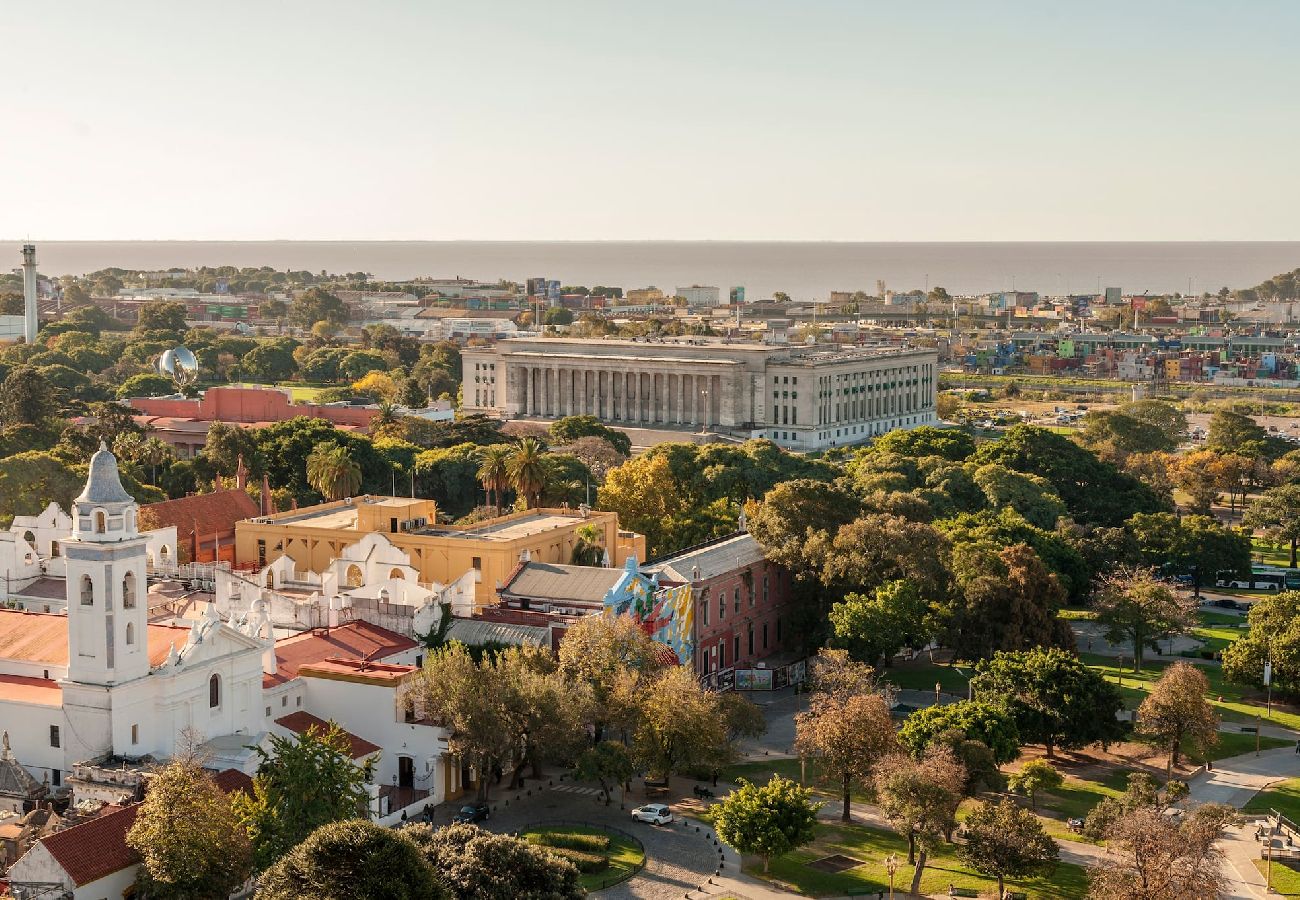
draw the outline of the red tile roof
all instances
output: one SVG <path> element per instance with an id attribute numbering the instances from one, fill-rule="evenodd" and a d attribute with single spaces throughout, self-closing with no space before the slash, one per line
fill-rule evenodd
<path id="1" fill-rule="evenodd" d="M 58 682 L 48 679 L 10 675 L 0 675 L 0 700 L 22 702 L 40 705 L 57 707 L 62 705 L 62 691 Z"/>
<path id="2" fill-rule="evenodd" d="M 14 610 L 0 610 L 0 658 L 61 666 L 67 666 L 69 657 L 68 640 L 68 619 L 66 615 L 37 613 Z M 170 646 L 174 643 L 179 649 L 187 640 L 189 629 L 183 626 L 149 624 L 147 628 L 147 648 L 150 664 L 156 666 L 166 659 Z"/>
<path id="3" fill-rule="evenodd" d="M 263 687 L 272 687 L 296 677 L 301 666 L 317 663 L 333 658 L 381 661 L 392 655 L 410 650 L 418 646 L 414 640 L 376 625 L 361 620 L 331 629 L 315 629 L 277 641 L 275 645 L 278 672 L 263 676 Z"/>
<path id="4" fill-rule="evenodd" d="M 217 785 L 224 793 L 229 794 L 240 792 L 251 795 L 253 783 L 252 778 L 240 770 L 229 768 L 216 774 L 213 779 Z"/>
<path id="5" fill-rule="evenodd" d="M 397 686 L 418 669 L 414 665 L 377 663 L 372 661 L 332 657 L 320 662 L 303 664 L 299 669 L 299 674 L 304 677 L 310 676 L 383 686 Z"/>
<path id="6" fill-rule="evenodd" d="M 305 735 L 309 729 L 315 728 L 322 733 L 329 731 L 329 723 L 305 711 L 296 711 L 275 720 L 277 724 L 299 735 Z M 353 759 L 360 759 L 380 751 L 381 747 L 367 740 L 349 732 L 344 732 L 350 742 L 350 752 Z"/>
<path id="7" fill-rule="evenodd" d="M 134 823 L 139 804 L 123 807 L 106 806 L 95 819 L 42 838 L 40 842 L 78 887 L 92 882 L 139 862 L 139 855 L 126 844 L 126 835 Z"/>
<path id="8" fill-rule="evenodd" d="M 141 510 L 141 516 L 152 516 L 158 527 L 176 526 L 178 538 L 188 538 L 193 532 L 197 520 L 200 537 L 212 534 L 233 534 L 237 521 L 257 517 L 260 513 L 258 505 L 247 492 L 235 488 L 188 496 L 143 506 Z"/>

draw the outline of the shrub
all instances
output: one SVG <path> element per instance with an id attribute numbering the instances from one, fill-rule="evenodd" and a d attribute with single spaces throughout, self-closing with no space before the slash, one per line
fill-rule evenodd
<path id="1" fill-rule="evenodd" d="M 602 853 L 608 851 L 610 844 L 610 838 L 605 835 L 568 832 L 542 832 L 528 836 L 532 842 L 552 848 L 564 848 L 594 853 Z"/>
<path id="2" fill-rule="evenodd" d="M 607 857 L 600 854 L 562 847 L 548 846 L 546 850 L 572 863 L 581 873 L 586 874 L 598 872 L 608 868 L 609 862 Z"/>

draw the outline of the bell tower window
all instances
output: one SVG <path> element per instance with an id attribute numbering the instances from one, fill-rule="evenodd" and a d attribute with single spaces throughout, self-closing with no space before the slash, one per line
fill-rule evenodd
<path id="1" fill-rule="evenodd" d="M 97 510 L 95 513 L 95 533 L 100 534 L 104 534 L 106 531 L 106 513 L 102 510 Z"/>
<path id="2" fill-rule="evenodd" d="M 93 582 L 89 575 L 82 575 L 80 582 L 80 602 L 82 606 L 94 606 L 94 601 Z"/>
<path id="3" fill-rule="evenodd" d="M 129 646 L 135 644 L 135 634 L 134 623 L 127 623 L 125 631 L 125 643 Z"/>
<path id="4" fill-rule="evenodd" d="M 123 609 L 133 609 L 136 605 L 136 578 L 133 572 L 128 572 L 123 579 Z"/>

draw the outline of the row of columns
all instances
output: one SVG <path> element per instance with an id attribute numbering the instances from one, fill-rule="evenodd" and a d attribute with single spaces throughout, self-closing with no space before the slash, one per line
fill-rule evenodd
<path id="1" fill-rule="evenodd" d="M 583 369 L 565 366 L 511 365 L 508 374 L 509 407 L 523 415 L 555 418 L 572 415 L 591 415 L 606 421 L 633 423 L 714 426 L 719 425 L 723 406 L 723 379 L 720 375 L 640 370 Z"/>

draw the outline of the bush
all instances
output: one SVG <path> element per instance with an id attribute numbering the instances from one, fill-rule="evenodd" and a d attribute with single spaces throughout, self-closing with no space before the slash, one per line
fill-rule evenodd
<path id="1" fill-rule="evenodd" d="M 548 851 L 570 862 L 583 874 L 588 874 L 602 871 L 610 866 L 607 856 L 564 847 L 546 846 Z"/>
<path id="2" fill-rule="evenodd" d="M 568 832 L 542 832 L 530 835 L 531 842 L 553 848 L 564 848 L 594 853 L 603 853 L 608 851 L 610 844 L 610 838 L 605 835 Z"/>

